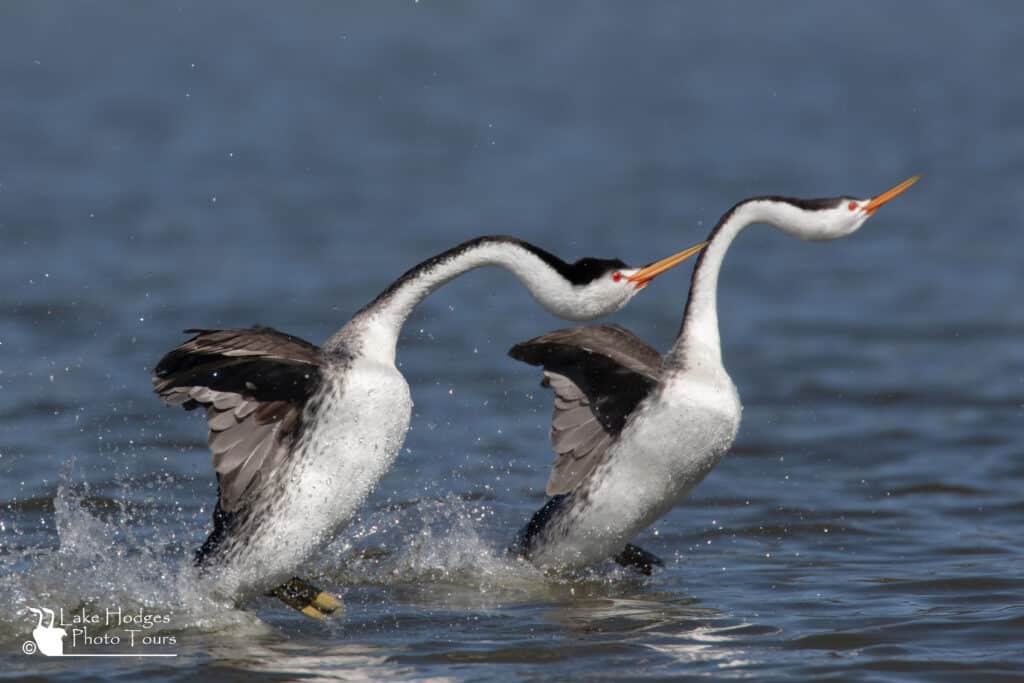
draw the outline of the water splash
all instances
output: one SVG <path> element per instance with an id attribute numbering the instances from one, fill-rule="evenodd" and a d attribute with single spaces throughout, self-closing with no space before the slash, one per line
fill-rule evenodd
<path id="1" fill-rule="evenodd" d="M 180 553 L 176 525 L 166 525 L 150 536 L 141 530 L 139 517 L 124 506 L 108 520 L 88 509 L 94 507 L 86 487 L 76 489 L 64 477 L 53 499 L 57 543 L 26 548 L 5 559 L 5 573 L 0 578 L 0 603 L 9 607 L 0 614 L 0 641 L 23 637 L 28 621 L 28 607 L 42 605 L 69 615 L 84 609 L 90 612 L 102 612 L 107 609 L 169 613 L 171 622 L 163 629 L 212 631 L 263 628 L 257 618 L 214 596 L 191 565 L 190 555 Z"/>
<path id="2" fill-rule="evenodd" d="M 240 608 L 216 594 L 191 564 L 190 540 L 181 534 L 196 522 L 185 513 L 165 515 L 166 506 L 138 505 L 90 494 L 89 486 L 73 484 L 69 467 L 52 499 L 53 533 L 40 543 L 7 552 L 0 577 L 0 603 L 11 606 L 0 615 L 0 642 L 22 639 L 30 622 L 27 607 L 43 605 L 70 615 L 83 609 L 94 614 L 108 608 L 168 613 L 172 616 L 165 630 L 176 631 L 266 634 L 272 630 L 250 609 L 268 601 L 261 598 Z M 509 538 L 508 527 L 490 504 L 470 496 L 423 498 L 382 507 L 357 520 L 344 534 L 310 562 L 308 575 L 329 590 L 370 589 L 369 600 L 468 609 L 492 609 L 506 605 L 614 594 L 633 589 L 641 578 L 604 567 L 567 576 L 551 575 L 509 555 L 501 541 Z M 173 498 L 169 483 L 162 483 L 159 498 Z"/>
<path id="3" fill-rule="evenodd" d="M 323 576 L 343 588 L 364 586 L 385 587 L 391 592 L 390 598 L 432 605 L 443 604 L 464 609 L 495 608 L 508 604 L 567 599 L 591 594 L 607 595 L 608 591 L 631 590 L 646 579 L 610 564 L 566 574 L 547 573 L 510 554 L 502 542 L 512 539 L 507 525 L 489 504 L 453 494 L 439 498 L 423 498 L 407 504 L 384 507 L 356 522 L 345 535 L 325 552 L 318 565 Z"/>

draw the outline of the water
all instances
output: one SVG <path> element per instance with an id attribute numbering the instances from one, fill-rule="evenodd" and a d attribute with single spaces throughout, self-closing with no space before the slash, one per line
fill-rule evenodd
<path id="1" fill-rule="evenodd" d="M 363 7 L 13 3 L 0 10 L 0 235 L 0 473 L 0 651 L 5 678 L 133 680 L 330 679 L 752 678 L 756 680 L 1015 680 L 1024 664 L 1021 543 L 1024 401 L 1019 208 L 1024 198 L 1023 16 L 1016 4 L 913 3 L 601 6 L 509 3 L 475 6 L 423 2 Z M 740 237 L 723 268 L 720 303 L 726 363 L 745 401 L 744 421 L 734 450 L 685 503 L 637 540 L 668 565 L 647 579 L 605 565 L 569 578 L 551 578 L 505 558 L 502 548 L 543 500 L 550 402 L 535 371 L 503 356 L 511 344 L 564 324 L 539 311 L 506 273 L 476 272 L 430 298 L 408 324 L 398 353 L 417 404 L 405 451 L 347 533 L 320 554 L 306 574 L 345 596 L 347 614 L 321 625 L 260 598 L 238 609 L 214 600 L 194 585 L 187 558 L 206 533 L 214 491 L 201 419 L 161 405 L 150 392 L 149 369 L 186 328 L 267 324 L 320 342 L 411 264 L 478 233 L 513 233 L 567 257 L 616 255 L 640 264 L 700 240 L 725 208 L 748 194 L 872 195 L 917 172 L 925 178 L 844 242 L 805 245 L 761 226 Z M 170 613 L 176 659 L 51 659 L 20 654 L 33 624 L 26 606 Z M 665 275 L 615 319 L 663 350 L 671 343 L 683 308 L 688 272 Z"/>

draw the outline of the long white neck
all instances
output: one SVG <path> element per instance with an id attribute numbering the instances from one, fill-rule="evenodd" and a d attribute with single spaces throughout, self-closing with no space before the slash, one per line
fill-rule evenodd
<path id="1" fill-rule="evenodd" d="M 586 320 L 608 313 L 608 302 L 593 296 L 587 296 L 585 288 L 574 284 L 558 270 L 557 266 L 565 270 L 571 267 L 552 255 L 515 238 L 487 236 L 468 241 L 414 266 L 362 310 L 326 343 L 325 350 L 344 344 L 350 347 L 357 339 L 363 353 L 387 362 L 394 362 L 396 345 L 402 327 L 416 306 L 437 289 L 463 273 L 485 266 L 498 266 L 511 272 L 526 288 L 538 304 L 554 315 L 571 320 Z"/>
<path id="2" fill-rule="evenodd" d="M 818 239 L 822 229 L 821 216 L 777 198 L 755 198 L 741 202 L 728 211 L 710 233 L 707 246 L 702 252 L 693 272 L 688 300 L 679 336 L 666 357 L 666 367 L 722 366 L 722 361 L 717 306 L 717 289 L 720 270 L 726 253 L 733 241 L 744 228 L 756 223 L 768 223 L 800 239 Z"/>

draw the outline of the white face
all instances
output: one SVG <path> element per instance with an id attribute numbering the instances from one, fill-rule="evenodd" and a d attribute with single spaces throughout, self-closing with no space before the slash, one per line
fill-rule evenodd
<path id="1" fill-rule="evenodd" d="M 656 277 L 680 264 L 701 251 L 708 243 L 702 242 L 650 264 L 642 268 L 631 268 L 618 259 L 581 259 L 570 266 L 568 275 L 557 272 L 539 260 L 526 262 L 532 269 L 530 273 L 521 278 L 535 299 L 549 312 L 565 319 L 579 321 L 593 319 L 614 313 L 623 307 L 642 289 Z"/>
<path id="2" fill-rule="evenodd" d="M 834 240 L 851 234 L 856 231 L 881 207 L 916 183 L 920 177 L 915 176 L 876 196 L 862 199 L 847 197 L 820 199 L 803 199 L 779 197 L 757 197 L 741 202 L 722 218 L 724 222 L 716 226 L 716 230 L 731 224 L 733 233 L 746 225 L 759 222 L 768 223 L 797 238 L 807 240 Z"/>
<path id="3" fill-rule="evenodd" d="M 859 229 L 872 214 L 868 212 L 867 208 L 871 198 L 863 199 L 843 198 L 837 209 L 831 210 L 836 213 L 834 230 L 830 236 L 823 239 L 834 239 L 851 234 Z"/>
<path id="4" fill-rule="evenodd" d="M 882 206 L 901 194 L 918 181 L 920 176 L 913 176 L 892 188 L 874 197 L 863 199 L 846 197 L 835 200 L 832 206 L 827 205 L 830 200 L 813 200 L 805 201 L 797 200 L 793 203 L 812 209 L 803 213 L 820 215 L 798 218 L 791 215 L 782 217 L 794 220 L 795 224 L 790 228 L 778 223 L 776 225 L 804 239 L 830 240 L 845 236 L 854 232 Z M 826 208 L 808 207 L 808 204 L 822 205 Z"/>
<path id="5" fill-rule="evenodd" d="M 775 225 L 785 232 L 803 240 L 819 241 L 832 240 L 847 236 L 858 230 L 871 215 L 867 208 L 871 199 L 844 198 L 835 200 L 837 205 L 829 208 L 816 208 L 812 210 L 798 207 L 785 202 L 764 204 L 760 207 L 766 214 L 765 221 Z"/>
<path id="6" fill-rule="evenodd" d="M 623 268 L 618 270 L 610 271 L 584 285 L 573 286 L 577 304 L 564 310 L 564 315 L 574 320 L 587 320 L 611 314 L 621 309 L 638 293 L 642 290 L 645 284 L 630 281 L 629 278 L 640 270 L 635 268 Z"/>

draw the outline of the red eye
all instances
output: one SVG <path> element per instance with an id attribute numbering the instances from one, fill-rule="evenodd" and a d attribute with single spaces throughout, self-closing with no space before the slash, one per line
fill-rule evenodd
<path id="1" fill-rule="evenodd" d="M 852 211 L 856 210 L 857 206 L 858 206 L 856 201 L 852 201 L 848 203 L 848 208 L 851 212 Z"/>
<path id="2" fill-rule="evenodd" d="M 613 281 L 618 282 L 622 279 L 622 274 L 619 272 L 615 272 L 612 276 Z"/>

